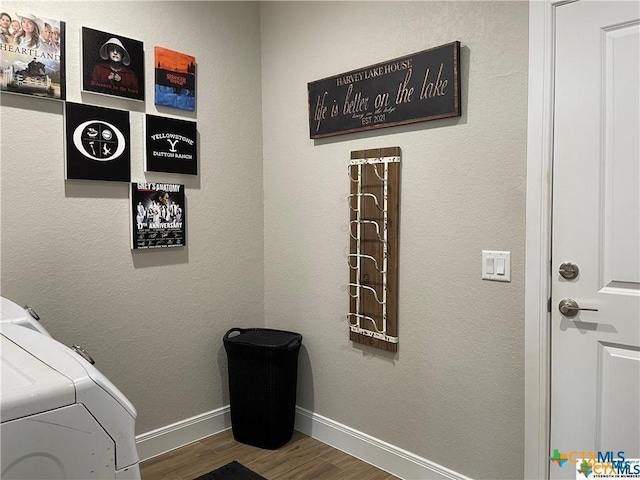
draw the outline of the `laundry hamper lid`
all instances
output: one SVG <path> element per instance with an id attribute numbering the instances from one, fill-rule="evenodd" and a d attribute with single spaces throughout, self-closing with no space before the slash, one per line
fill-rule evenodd
<path id="1" fill-rule="evenodd" d="M 237 328 L 232 328 L 225 334 L 224 339 L 225 346 L 240 345 L 269 348 L 272 349 L 282 349 L 291 350 L 299 347 L 302 341 L 302 336 L 298 333 L 288 331 L 262 328 L 251 328 L 247 329 Z"/>

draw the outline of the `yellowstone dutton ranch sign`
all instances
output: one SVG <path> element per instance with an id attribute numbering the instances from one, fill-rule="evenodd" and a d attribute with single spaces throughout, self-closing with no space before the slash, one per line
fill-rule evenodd
<path id="1" fill-rule="evenodd" d="M 451 43 L 403 57 L 309 83 L 308 88 L 310 138 L 314 139 L 354 132 L 457 116 L 461 116 L 460 97 L 460 41 Z"/>

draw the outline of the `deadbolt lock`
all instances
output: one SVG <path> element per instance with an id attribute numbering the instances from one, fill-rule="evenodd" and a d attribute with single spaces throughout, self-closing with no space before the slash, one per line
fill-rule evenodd
<path id="1" fill-rule="evenodd" d="M 560 275 L 567 280 L 571 280 L 577 277 L 579 273 L 579 269 L 577 265 L 573 263 L 569 262 L 565 262 L 560 265 L 559 270 Z"/>

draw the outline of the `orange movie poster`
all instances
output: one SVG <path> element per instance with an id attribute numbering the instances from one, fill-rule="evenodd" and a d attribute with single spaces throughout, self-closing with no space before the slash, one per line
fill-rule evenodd
<path id="1" fill-rule="evenodd" d="M 196 66 L 195 57 L 161 47 L 156 46 L 154 49 L 155 55 L 155 104 L 179 109 L 192 111 L 195 110 L 195 88 Z"/>

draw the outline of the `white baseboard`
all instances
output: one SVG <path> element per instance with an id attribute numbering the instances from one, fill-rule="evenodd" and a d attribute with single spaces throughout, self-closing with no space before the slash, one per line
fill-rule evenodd
<path id="1" fill-rule="evenodd" d="M 231 428 L 230 407 L 226 406 L 215 410 L 177 422 L 173 424 L 136 436 L 136 443 L 140 460 L 143 461 L 183 446 L 209 436 Z"/>
<path id="2" fill-rule="evenodd" d="M 295 429 L 320 441 L 406 480 L 471 480 L 470 478 L 402 449 L 366 434 L 300 407 L 296 407 Z M 136 440 L 140 461 L 143 461 L 231 428 L 230 407 L 226 406 L 137 436 Z"/>
<path id="3" fill-rule="evenodd" d="M 470 478 L 402 449 L 332 420 L 296 406 L 296 421 L 295 428 L 301 432 L 342 451 L 349 454 L 401 478 L 408 480 L 471 480 Z"/>

